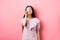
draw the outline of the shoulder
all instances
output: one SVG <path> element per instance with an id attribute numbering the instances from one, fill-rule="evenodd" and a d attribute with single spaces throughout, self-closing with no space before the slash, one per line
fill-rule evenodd
<path id="1" fill-rule="evenodd" d="M 32 18 L 39 23 L 41 21 L 39 19 L 35 17 L 36 18 Z"/>

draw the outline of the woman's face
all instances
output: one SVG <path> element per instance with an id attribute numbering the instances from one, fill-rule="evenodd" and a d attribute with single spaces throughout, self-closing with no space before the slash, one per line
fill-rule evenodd
<path id="1" fill-rule="evenodd" d="M 32 14 L 32 9 L 33 8 L 29 7 L 27 8 L 28 14 Z"/>

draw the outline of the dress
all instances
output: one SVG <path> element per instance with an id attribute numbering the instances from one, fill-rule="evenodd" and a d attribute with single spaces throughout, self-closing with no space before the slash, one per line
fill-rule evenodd
<path id="1" fill-rule="evenodd" d="M 37 29 L 40 30 L 40 20 L 37 18 L 32 18 L 31 20 L 27 20 L 27 26 L 25 27 L 24 28 L 22 35 L 22 40 L 37 40 L 37 32 L 36 31 Z"/>

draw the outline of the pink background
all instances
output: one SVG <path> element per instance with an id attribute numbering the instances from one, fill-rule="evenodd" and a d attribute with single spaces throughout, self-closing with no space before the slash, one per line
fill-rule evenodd
<path id="1" fill-rule="evenodd" d="M 60 28 L 60 0 L 0 0 L 0 40 L 21 40 L 22 36 L 22 30 L 20 21 L 24 13 L 24 8 L 25 10 L 26 5 L 32 5 L 34 7 L 36 15 L 41 21 L 41 32 L 40 30 L 41 34 L 41 40 L 60 40 L 59 37 L 60 39 L 60 30 L 59 32 Z"/>

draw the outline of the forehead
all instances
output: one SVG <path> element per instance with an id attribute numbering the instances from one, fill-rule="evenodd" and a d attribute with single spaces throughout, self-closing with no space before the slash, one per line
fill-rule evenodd
<path id="1" fill-rule="evenodd" d="M 30 7 L 26 8 L 29 9 L 33 9 Z"/>

